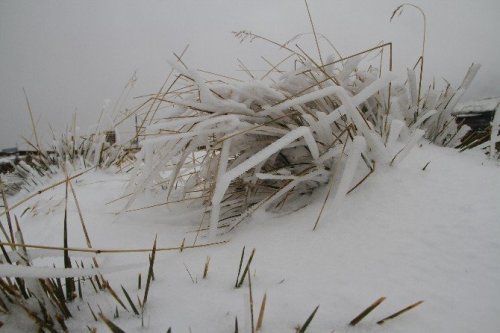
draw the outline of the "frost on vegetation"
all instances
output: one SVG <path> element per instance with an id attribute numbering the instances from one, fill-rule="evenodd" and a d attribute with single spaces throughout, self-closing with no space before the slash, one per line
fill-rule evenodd
<path id="1" fill-rule="evenodd" d="M 143 191 L 154 188 L 164 190 L 167 202 L 185 200 L 198 209 L 205 207 L 202 221 L 214 235 L 218 228 L 225 227 L 231 229 L 252 212 L 265 208 L 271 211 L 295 210 L 307 203 L 314 190 L 326 183 L 334 173 L 340 181 L 335 192 L 342 197 L 362 176 L 363 164 L 373 171 L 374 165 L 381 166 L 400 163 L 423 136 L 440 145 L 455 145 L 466 130 L 457 127 L 451 112 L 479 69 L 479 65 L 472 65 L 459 88 L 454 91 L 449 85 L 443 92 L 436 92 L 431 86 L 419 100 L 415 72 L 409 69 L 407 84 L 397 84 L 393 73 L 362 64 L 368 53 L 335 61 L 335 56 L 328 57 L 329 63 L 321 65 L 284 46 L 291 53 L 285 60 L 258 79 L 247 70 L 252 79 L 245 82 L 228 78 L 224 81 L 203 79 L 201 72 L 187 68 L 184 64 L 170 62 L 177 75 L 171 78 L 172 83 L 146 102 L 140 112 L 144 126 L 139 129 L 140 147 L 133 175 L 126 192 L 131 193 L 125 211 Z M 343 168 L 345 158 L 352 158 L 352 154 L 360 156 L 365 163 L 347 163 L 347 168 Z M 287 71 L 280 68 L 294 63 L 294 68 Z M 404 142 L 401 150 L 396 143 L 399 138 Z M 235 35 L 240 38 L 247 36 L 247 31 Z M 366 144 L 353 144 L 354 137 Z"/>
<path id="2" fill-rule="evenodd" d="M 7 175 L 1 175 L 8 193 L 15 193 L 21 190 L 29 192 L 36 186 L 49 182 L 52 177 L 65 172 L 70 173 L 75 170 L 92 168 L 96 167 L 107 168 L 119 162 L 123 162 L 129 151 L 126 147 L 116 142 L 118 133 L 113 123 L 110 119 L 108 124 L 103 121 L 89 128 L 86 132 L 82 133 L 79 127 L 75 124 L 63 134 L 52 133 L 52 140 L 46 144 L 38 147 L 28 142 L 35 150 L 23 160 L 11 162 L 14 171 Z"/>
<path id="3" fill-rule="evenodd" d="M 496 147 L 497 143 L 500 142 L 499 136 L 500 126 L 500 104 L 495 108 L 495 113 L 491 126 L 490 150 L 490 158 L 493 158 L 498 155 Z"/>

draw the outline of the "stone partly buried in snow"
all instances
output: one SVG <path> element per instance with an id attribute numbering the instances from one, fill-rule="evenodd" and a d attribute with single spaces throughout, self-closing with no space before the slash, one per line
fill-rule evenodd
<path id="1" fill-rule="evenodd" d="M 461 124 L 462 123 L 470 127 L 472 131 L 483 131 L 487 129 L 493 119 L 495 112 L 500 106 L 500 97 L 496 97 L 492 98 L 487 98 L 479 100 L 475 100 L 459 104 L 452 113 L 456 118 L 457 123 Z"/>

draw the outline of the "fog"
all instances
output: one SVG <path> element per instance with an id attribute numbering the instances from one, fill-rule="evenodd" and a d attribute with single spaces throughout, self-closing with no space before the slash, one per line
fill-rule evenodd
<path id="1" fill-rule="evenodd" d="M 278 61 L 283 53 L 276 54 L 278 48 L 261 41 L 240 43 L 230 32 L 248 30 L 281 43 L 300 33 L 312 31 L 303 0 L 251 0 L 190 1 L 186 0 L 98 1 L 0 0 L 0 149 L 23 144 L 22 136 L 30 138 L 32 134 L 23 89 L 27 92 L 42 140 L 50 140 L 49 123 L 56 131 L 63 131 L 76 113 L 78 126 L 83 129 L 96 122 L 105 99 L 117 100 L 134 70 L 138 78 L 127 105 L 138 103 L 133 97 L 157 91 L 170 70 L 166 59 L 174 59 L 173 52 L 179 53 L 189 44 L 184 60 L 187 66 L 242 78 L 245 74 L 238 70 L 237 58 L 253 69 L 269 69 L 260 56 Z M 423 1 L 412 2 L 424 9 L 427 19 L 427 40 L 425 57 L 424 81 L 429 82 L 435 77 L 440 84 L 443 77 L 457 87 L 471 62 L 484 65 L 465 98 L 469 99 L 500 95 L 500 49 L 498 33 L 500 26 L 500 2 L 494 0 L 486 1 L 453 0 Z M 413 8 L 407 8 L 401 16 L 389 22 L 392 11 L 402 2 L 390 0 L 308 0 L 317 31 L 325 35 L 344 56 L 374 46 L 382 40 L 394 42 L 394 69 L 400 74 L 413 65 L 419 56 L 422 40 L 422 15 Z M 297 41 L 311 54 L 317 55 L 312 38 L 311 34 Z M 331 52 L 331 48 L 323 41 L 324 53 Z"/>

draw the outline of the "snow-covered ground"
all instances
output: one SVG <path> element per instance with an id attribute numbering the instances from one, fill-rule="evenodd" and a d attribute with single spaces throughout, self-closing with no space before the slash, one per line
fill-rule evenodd
<path id="1" fill-rule="evenodd" d="M 105 291 L 96 295 L 89 283 L 84 283 L 84 298 L 69 305 L 74 317 L 67 322 L 71 332 L 88 332 L 87 326 L 97 328 L 99 333 L 109 331 L 103 323 L 94 321 L 86 302 L 97 312 L 98 304 L 105 315 L 126 331 L 164 332 L 171 326 L 173 332 L 234 332 L 234 320 L 238 318 L 240 332 L 250 332 L 250 312 L 248 280 L 238 289 L 234 288 L 242 247 L 246 247 L 244 265 L 254 247 L 256 252 L 250 268 L 255 318 L 256 322 L 263 294 L 268 293 L 262 332 L 294 332 L 295 327 L 303 324 L 316 306 L 321 305 L 306 332 L 495 332 L 500 326 L 500 204 L 500 175 L 498 163 L 489 160 L 479 151 L 460 152 L 424 143 L 411 151 L 406 160 L 396 167 L 379 168 L 365 183 L 347 196 L 340 210 L 334 211 L 327 205 L 316 232 L 312 230 L 321 207 L 326 190 L 317 192 L 317 200 L 302 210 L 281 217 L 259 212 L 230 233 L 223 233 L 215 240 L 228 243 L 203 248 L 158 252 L 154 269 L 155 276 L 144 315 L 144 329 L 140 318 L 118 307 L 120 317 L 112 320 L 117 304 Z M 85 174 L 73 182 L 94 249 L 151 248 L 156 235 L 158 248 L 179 246 L 184 238 L 186 246 L 193 244 L 200 217 L 179 207 L 162 206 L 116 215 L 126 200 L 105 204 L 122 196 L 129 175 L 100 171 Z M 38 196 L 15 210 L 18 216 L 28 207 L 35 207 L 20 218 L 26 244 L 63 246 L 64 185 Z M 134 301 L 143 295 L 148 266 L 148 253 L 99 254 L 100 267 L 133 265 L 119 272 L 103 274 L 124 301 L 120 285 L 126 288 Z M 70 247 L 86 247 L 76 208 L 69 200 Z M 31 322 L 15 316 L 0 315 L 5 331 L 19 332 L 32 330 Z M 347 324 L 366 307 L 381 296 L 388 298 L 356 327 Z M 419 300 L 425 301 L 420 306 L 380 326 L 377 321 Z M 136 202 L 135 207 L 164 201 L 162 194 L 151 193 Z M 62 263 L 61 257 L 49 258 L 46 254 L 36 262 L 43 267 Z M 202 232 L 196 244 L 209 243 L 207 235 Z M 202 278 L 207 256 L 210 260 L 207 279 Z M 24 196 L 20 194 L 8 200 L 12 204 Z M 138 273 L 142 274 L 142 289 L 138 290 Z"/>
<path id="2" fill-rule="evenodd" d="M 146 208 L 165 201 L 166 193 L 149 190 L 124 211 L 129 174 L 110 169 L 89 172 L 72 181 L 94 249 L 127 251 L 97 255 L 101 272 L 128 308 L 126 312 L 107 291 L 97 292 L 87 279 L 83 281 L 83 299 L 77 298 L 68 305 L 73 316 L 67 323 L 71 332 L 110 331 L 103 322 L 94 320 L 91 310 L 102 313 L 127 332 L 193 332 L 234 332 L 237 317 L 240 332 L 251 332 L 251 323 L 256 322 L 264 295 L 268 295 L 261 332 L 294 332 L 319 305 L 319 309 L 306 332 L 494 332 L 500 327 L 500 165 L 477 151 L 460 152 L 425 143 L 414 148 L 403 162 L 393 167 L 378 165 L 376 171 L 338 205 L 330 198 L 322 212 L 327 186 L 316 191 L 311 204 L 298 211 L 281 216 L 259 211 L 230 232 L 221 227 L 216 238 L 208 236 L 208 218 L 185 202 Z M 96 122 L 104 100 L 114 114 L 134 107 L 135 97 L 157 91 L 170 69 L 166 62 L 189 45 L 183 60 L 190 69 L 198 68 L 247 80 L 245 70 L 234 70 L 240 60 L 255 73 L 266 72 L 271 64 L 282 60 L 281 50 L 258 39 L 241 43 L 230 31 L 248 30 L 281 43 L 299 34 L 291 43 L 314 55 L 318 46 L 332 52 L 330 43 L 321 35 L 317 46 L 303 0 L 209 1 L 151 0 L 139 3 L 129 0 L 111 0 L 98 4 L 69 1 L 0 0 L 0 149 L 17 144 L 20 133 L 29 139 L 31 128 L 25 109 L 29 97 L 42 143 L 50 136 L 47 121 L 58 131 L 72 119 L 74 133 Z M 382 40 L 393 42 L 394 71 L 402 82 L 420 54 L 423 20 L 427 22 L 423 87 L 430 85 L 435 75 L 437 87 L 450 82 L 456 88 L 470 63 L 482 63 L 483 67 L 464 99 L 498 95 L 500 46 L 494 42 L 498 28 L 499 2 L 488 0 L 472 2 L 466 0 L 414 1 L 418 7 L 407 8 L 389 24 L 390 13 L 400 4 L 399 0 L 356 0 L 342 1 L 308 0 L 316 30 L 329 38 L 344 57 L 375 45 Z M 62 247 L 65 191 L 64 183 L 14 208 L 27 244 Z M 33 249 L 29 251 L 36 267 L 0 265 L 0 276 L 53 277 L 62 272 L 52 266 L 64 267 L 61 250 Z M 134 315 L 121 286 L 127 289 L 136 307 L 144 295 L 151 248 L 156 237 L 157 247 L 153 281 L 143 317 Z M 7 332 L 33 332 L 33 322 L 21 311 L 4 314 L 0 301 L 0 327 Z M 76 204 L 69 193 L 69 247 L 87 248 Z M 240 288 L 234 287 L 243 247 L 245 251 L 243 266 L 255 248 L 249 276 Z M 132 124 L 105 119 L 106 124 L 117 128 L 119 143 L 134 133 Z M 348 323 L 366 307 L 384 295 L 385 301 L 353 328 Z M 421 305 L 381 326 L 377 321 L 420 300 Z M 71 258 L 91 271 L 91 254 L 72 251 Z M 8 198 L 10 207 L 27 196 L 28 192 Z M 135 89 L 120 91 L 130 77 Z M 65 177 L 60 174 L 47 180 L 46 186 Z M 203 278 L 204 267 L 208 261 L 208 276 Z M 479 106 L 487 106 L 498 99 L 490 99 Z M 498 113 L 492 127 L 500 127 Z M 0 215 L 0 221 L 7 229 L 5 216 Z M 322 210 L 317 230 L 312 230 Z M 251 297 L 255 319 L 251 320 Z M 202 220 L 204 230 L 196 233 Z"/>

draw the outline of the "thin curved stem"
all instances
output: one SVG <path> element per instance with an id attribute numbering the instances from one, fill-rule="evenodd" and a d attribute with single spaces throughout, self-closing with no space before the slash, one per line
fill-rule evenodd
<path id="1" fill-rule="evenodd" d="M 392 22 L 392 20 L 398 12 L 400 15 L 402 12 L 402 7 L 407 6 L 412 7 L 418 10 L 421 14 L 423 18 L 423 34 L 421 52 L 419 60 L 420 60 L 420 69 L 419 82 L 417 102 L 417 111 L 418 113 L 420 103 L 421 95 L 421 91 L 423 75 L 424 59 L 426 39 L 426 26 L 427 28 L 426 16 L 424 12 L 420 7 L 410 3 L 403 3 L 394 10 L 390 19 Z"/>

